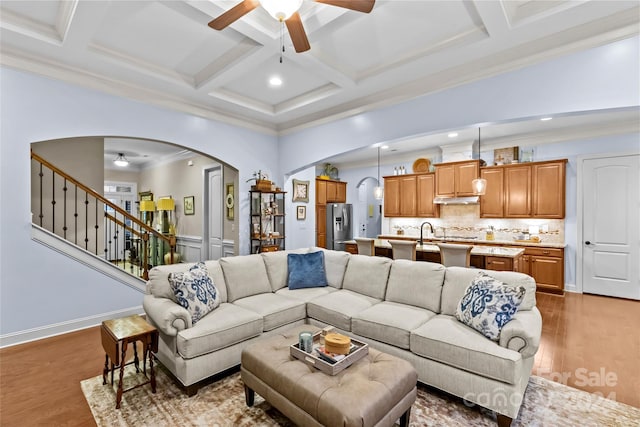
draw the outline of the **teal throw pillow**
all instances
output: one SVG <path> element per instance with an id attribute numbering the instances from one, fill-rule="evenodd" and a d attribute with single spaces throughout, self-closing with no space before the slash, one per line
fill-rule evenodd
<path id="1" fill-rule="evenodd" d="M 302 254 L 288 254 L 287 258 L 288 266 L 288 285 L 289 289 L 296 289 L 328 286 L 324 262 L 324 255 L 323 251 Z"/>
<path id="2" fill-rule="evenodd" d="M 513 318 L 523 300 L 526 290 L 521 286 L 516 287 L 507 285 L 481 271 L 468 287 L 456 310 L 455 316 L 458 320 L 481 333 L 488 338 L 495 341 L 499 339 L 500 333 L 503 326 Z"/>
<path id="3" fill-rule="evenodd" d="M 173 273 L 169 274 L 168 278 L 178 304 L 187 309 L 191 316 L 194 325 L 207 314 L 219 306 L 220 302 L 220 296 L 208 273 L 204 263 L 200 262 L 191 267 L 187 272 Z"/>

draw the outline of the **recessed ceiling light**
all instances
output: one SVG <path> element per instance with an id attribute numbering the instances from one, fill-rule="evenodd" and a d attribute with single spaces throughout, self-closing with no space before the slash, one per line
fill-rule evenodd
<path id="1" fill-rule="evenodd" d="M 270 86 L 277 87 L 281 86 L 283 82 L 281 78 L 277 76 L 274 76 L 270 78 L 269 81 Z"/>
<path id="2" fill-rule="evenodd" d="M 452 132 L 448 134 L 449 139 L 450 138 L 454 138 L 458 136 L 458 133 L 456 132 Z"/>
<path id="3" fill-rule="evenodd" d="M 382 145 L 380 148 L 384 150 L 388 149 L 390 147 L 387 145 Z"/>
<path id="4" fill-rule="evenodd" d="M 544 117 L 539 120 L 543 121 L 548 121 L 553 119 L 553 117 Z"/>

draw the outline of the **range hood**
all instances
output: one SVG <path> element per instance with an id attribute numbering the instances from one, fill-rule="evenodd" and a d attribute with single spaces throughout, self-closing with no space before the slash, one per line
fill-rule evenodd
<path id="1" fill-rule="evenodd" d="M 479 203 L 479 196 L 471 196 L 467 197 L 438 197 L 434 198 L 434 204 L 455 204 L 459 205 L 468 204 L 475 204 Z"/>

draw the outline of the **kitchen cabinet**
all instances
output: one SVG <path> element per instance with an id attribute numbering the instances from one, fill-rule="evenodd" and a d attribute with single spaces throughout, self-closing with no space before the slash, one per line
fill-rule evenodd
<path id="1" fill-rule="evenodd" d="M 487 180 L 487 187 L 486 194 L 480 197 L 480 216 L 484 218 L 550 218 L 561 219 L 565 217 L 565 193 L 566 181 L 565 172 L 567 159 L 559 160 L 482 168 L 480 172 L 481 176 Z"/>
<path id="2" fill-rule="evenodd" d="M 336 202 L 339 203 L 346 203 L 346 183 L 344 182 L 339 182 L 337 183 L 336 184 L 337 188 L 336 189 Z"/>
<path id="3" fill-rule="evenodd" d="M 500 271 L 518 271 L 514 269 L 514 260 L 509 258 L 486 256 L 485 259 L 485 269 L 489 270 Z"/>
<path id="4" fill-rule="evenodd" d="M 346 203 L 346 182 L 337 181 L 329 180 L 317 180 L 317 188 L 320 187 L 320 194 L 318 198 L 317 196 L 318 203 L 326 204 L 327 203 Z"/>
<path id="5" fill-rule="evenodd" d="M 548 248 L 526 247 L 524 256 L 528 256 L 528 265 L 529 269 L 528 274 L 535 279 L 538 290 L 556 293 L 564 293 L 564 250 L 557 248 Z"/>
<path id="6" fill-rule="evenodd" d="M 327 181 L 325 180 L 316 180 L 316 204 L 321 205 L 325 205 L 327 202 Z"/>
<path id="7" fill-rule="evenodd" d="M 504 168 L 498 167 L 496 168 L 482 168 L 480 172 L 481 178 L 484 178 L 487 182 L 485 195 L 480 196 L 480 216 L 486 218 L 504 218 Z"/>
<path id="8" fill-rule="evenodd" d="M 435 217 L 439 216 L 439 207 L 433 203 L 435 188 L 435 176 L 432 172 L 425 174 L 412 174 L 384 177 L 384 217 Z"/>
<path id="9" fill-rule="evenodd" d="M 357 244 L 353 243 L 345 243 L 345 251 L 351 254 L 358 254 L 358 251 Z"/>
<path id="10" fill-rule="evenodd" d="M 400 188 L 400 216 L 412 217 L 416 217 L 417 197 L 417 191 L 416 176 L 399 176 Z"/>
<path id="11" fill-rule="evenodd" d="M 521 166 L 517 166 L 505 168 L 504 179 L 504 198 L 505 202 L 504 209 L 505 217 L 510 218 L 525 218 L 531 216 L 531 167 L 527 165 Z"/>
<path id="12" fill-rule="evenodd" d="M 337 186 L 336 182 L 328 181 L 326 184 L 327 188 L 326 193 L 326 198 L 327 202 L 332 202 L 330 203 L 337 201 Z"/>
<path id="13" fill-rule="evenodd" d="M 400 216 L 400 182 L 399 177 L 396 176 L 392 177 L 384 177 L 384 217 L 396 217 Z"/>
<path id="14" fill-rule="evenodd" d="M 452 162 L 435 165 L 436 196 L 441 197 L 456 197 L 473 196 L 474 194 L 472 183 L 474 179 L 478 178 L 479 170 L 479 160 L 472 160 L 470 161 Z"/>
<path id="15" fill-rule="evenodd" d="M 532 199 L 532 217 L 537 218 L 558 218 L 560 219 L 565 217 L 565 165 L 566 161 L 556 161 L 554 162 L 545 162 L 532 165 L 532 176 L 533 180 Z"/>
<path id="16" fill-rule="evenodd" d="M 433 202 L 435 195 L 435 173 L 416 175 L 417 197 L 417 204 L 416 213 L 418 217 L 423 217 L 432 218 L 439 217 L 439 206 Z"/>
<path id="17" fill-rule="evenodd" d="M 326 205 L 316 205 L 316 245 L 319 247 L 326 248 Z"/>
<path id="18" fill-rule="evenodd" d="M 346 189 L 347 183 L 342 181 L 320 179 L 316 179 L 316 246 L 326 248 L 326 205 L 329 203 L 346 203 Z"/>

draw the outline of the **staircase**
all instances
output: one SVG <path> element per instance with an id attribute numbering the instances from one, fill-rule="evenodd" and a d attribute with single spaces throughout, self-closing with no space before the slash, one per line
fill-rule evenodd
<path id="1" fill-rule="evenodd" d="M 36 178 L 32 180 L 32 222 L 34 227 L 33 237 L 40 242 L 123 282 L 131 284 L 131 278 L 135 284 L 138 289 L 142 281 L 148 280 L 148 270 L 154 266 L 173 262 L 176 257 L 176 237 L 160 233 L 134 216 L 31 151 L 32 169 Z"/>

